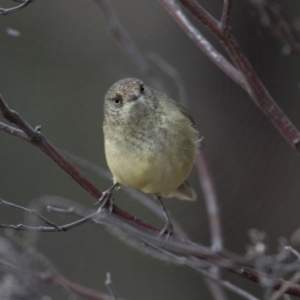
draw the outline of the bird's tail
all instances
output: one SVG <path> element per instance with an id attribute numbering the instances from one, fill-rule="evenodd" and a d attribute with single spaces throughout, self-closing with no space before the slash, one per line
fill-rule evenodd
<path id="1" fill-rule="evenodd" d="M 168 197 L 175 197 L 180 199 L 181 200 L 195 201 L 197 197 L 196 193 L 192 187 L 191 187 L 187 181 L 184 182 L 184 183 L 180 185 L 177 189 L 170 193 L 166 195 L 163 196 Z"/>

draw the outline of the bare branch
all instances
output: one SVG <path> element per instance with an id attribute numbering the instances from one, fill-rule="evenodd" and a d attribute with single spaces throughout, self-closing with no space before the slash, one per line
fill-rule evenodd
<path id="1" fill-rule="evenodd" d="M 71 281 L 64 277 L 57 274 L 48 273 L 35 271 L 28 269 L 24 269 L 12 263 L 0 259 L 0 266 L 3 268 L 7 268 L 15 272 L 32 275 L 39 280 L 47 284 L 54 284 L 58 286 L 67 292 L 71 291 L 78 295 L 86 298 L 92 300 L 115 300 L 107 294 L 102 293 L 92 289 L 86 287 Z"/>
<path id="2" fill-rule="evenodd" d="M 269 1 L 264 1 L 252 0 L 251 2 L 256 6 L 260 14 L 262 26 L 269 28 L 272 33 L 282 42 L 285 44 L 284 53 L 285 54 L 295 53 L 298 54 L 300 53 L 300 44 L 299 39 L 296 33 L 290 24 L 284 13 L 283 13 L 278 5 Z"/>
<path id="3" fill-rule="evenodd" d="M 79 212 L 79 216 L 83 212 L 89 216 L 78 220 L 84 222 L 88 217 L 90 221 L 103 223 L 107 226 L 115 226 L 130 235 L 146 240 L 147 242 L 170 251 L 174 251 L 179 254 L 190 256 L 190 255 L 202 260 L 206 261 L 220 268 L 228 271 L 239 276 L 260 284 L 262 280 L 268 281 L 271 288 L 278 290 L 284 285 L 287 286 L 286 293 L 294 296 L 300 297 L 300 285 L 295 284 L 269 275 L 251 268 L 242 265 L 221 255 L 215 253 L 210 249 L 179 237 L 174 236 L 171 240 L 165 240 L 164 237 L 158 237 L 157 233 L 147 230 L 142 229 L 132 223 L 127 223 L 114 214 L 106 215 L 105 219 L 92 218 L 99 212 L 89 209 L 87 209 L 82 206 L 76 204 L 76 206 L 82 207 Z M 291 266 L 288 270 L 290 271 L 300 269 L 299 263 Z M 76 207 L 70 203 L 67 203 L 67 207 L 72 207 L 74 208 L 73 212 L 76 212 Z M 48 227 L 47 232 L 54 231 L 54 227 Z M 62 204 L 61 199 L 58 203 Z"/>
<path id="4" fill-rule="evenodd" d="M 102 192 L 95 187 L 85 176 L 81 173 L 58 151 L 42 134 L 39 127 L 35 130 L 16 112 L 10 109 L 0 94 L 0 112 L 4 118 L 11 122 L 15 124 L 26 134 L 27 138 L 28 139 L 24 139 L 37 147 L 47 155 L 66 172 L 82 187 L 89 193 L 97 200 L 101 198 Z M 115 205 L 113 207 L 113 213 L 117 215 L 128 222 L 131 222 L 148 230 L 151 230 L 159 234 L 160 230 L 148 224 L 124 211 Z M 14 136 L 21 137 L 20 135 L 16 135 Z"/>
<path id="5" fill-rule="evenodd" d="M 164 72 L 173 80 L 177 87 L 180 101 L 182 103 L 186 106 L 187 102 L 187 94 L 184 85 L 183 81 L 179 73 L 174 66 L 173 66 L 169 63 L 163 58 L 159 55 L 151 52 L 147 54 L 147 57 L 155 63 L 157 67 L 161 69 Z"/>
<path id="6" fill-rule="evenodd" d="M 107 272 L 106 275 L 105 285 L 106 285 L 109 291 L 111 296 L 112 296 L 113 300 L 118 300 L 118 299 L 115 288 L 114 287 L 111 279 L 111 275 L 110 272 Z"/>
<path id="7" fill-rule="evenodd" d="M 205 155 L 203 149 L 200 148 L 198 154 L 196 163 L 198 172 L 200 177 L 200 184 L 201 184 L 205 199 L 209 218 L 211 235 L 212 243 L 212 250 L 216 252 L 220 252 L 223 248 L 223 241 L 221 225 L 217 197 L 210 172 Z"/>
<path id="8" fill-rule="evenodd" d="M 222 286 L 232 292 L 248 300 L 260 300 L 248 292 L 235 285 L 228 281 L 222 280 L 216 276 L 215 276 L 209 272 L 208 272 L 204 270 L 199 270 L 198 268 L 198 272 L 205 276 L 214 281 L 218 284 Z"/>
<path id="9" fill-rule="evenodd" d="M 102 178 L 107 179 L 111 181 L 112 175 L 109 171 L 86 160 L 73 154 L 63 151 L 67 158 L 76 166 L 82 168 L 95 174 Z M 162 209 L 159 205 L 144 194 L 137 190 L 130 188 L 124 188 L 122 190 L 134 199 L 153 212 L 162 219 L 165 219 Z M 174 228 L 178 235 L 185 237 L 187 237 L 187 235 L 183 229 L 177 221 L 172 218 L 172 221 Z"/>
<path id="10" fill-rule="evenodd" d="M 12 13 L 13 13 L 20 10 L 24 8 L 28 5 L 34 1 L 32 0 L 20 0 L 15 2 L 18 2 L 23 3 L 19 5 L 12 8 L 6 8 L 8 9 L 2 8 L 0 8 L 0 15 L 6 15 Z"/>
<path id="11" fill-rule="evenodd" d="M 216 50 L 213 46 L 200 32 L 187 18 L 182 11 L 180 7 L 177 3 L 177 1 L 171 0 L 157 0 L 167 11 L 174 19 L 178 24 L 202 51 L 227 75 L 235 82 L 239 85 L 244 89 L 247 90 L 247 83 L 244 78 L 241 72 L 236 68 L 221 54 Z"/>
<path id="12" fill-rule="evenodd" d="M 255 103 L 264 113 L 290 145 L 299 153 L 300 151 L 300 133 L 276 103 L 262 83 L 248 60 L 242 50 L 233 36 L 230 32 L 224 32 L 220 27 L 218 21 L 214 18 L 199 4 L 194 0 L 178 0 L 212 33 L 213 33 L 218 40 L 222 45 L 229 55 L 237 68 L 240 73 L 241 71 L 243 78 L 243 82 L 239 82 L 236 77 L 236 69 L 230 68 L 224 69 L 223 61 L 220 65 L 219 53 L 216 51 L 216 55 L 211 55 L 208 49 L 201 47 L 202 51 L 218 66 L 231 78 L 243 88 L 247 91 L 250 96 Z M 188 23 L 184 20 L 187 20 L 181 9 L 174 0 L 158 0 L 188 34 L 197 43 L 199 33 L 198 32 L 191 23 Z M 208 42 L 201 36 L 204 40 L 203 43 Z"/>
<path id="13" fill-rule="evenodd" d="M 212 250 L 216 252 L 221 252 L 223 248 L 222 234 L 219 211 L 217 201 L 216 193 L 212 182 L 212 178 L 210 174 L 209 166 L 205 158 L 204 153 L 202 148 L 200 147 L 197 157 L 197 164 L 196 164 L 200 181 L 204 195 L 210 227 L 210 234 L 212 241 Z M 175 68 L 160 57 L 156 55 L 152 55 L 151 59 L 152 58 L 162 70 L 170 76 L 173 80 L 177 86 L 180 93 L 180 101 L 185 107 L 189 107 L 188 98 L 186 94 L 185 88 L 181 77 Z M 219 283 L 207 280 L 207 284 L 209 288 L 215 299 L 222 300 L 227 298 L 223 290 L 218 284 Z M 216 267 L 212 267 L 209 272 L 216 277 L 214 278 L 220 278 L 220 270 Z"/>
<path id="14" fill-rule="evenodd" d="M 200 183 L 204 196 L 210 228 L 211 247 L 214 252 L 221 252 L 223 249 L 223 241 L 220 213 L 218 205 L 218 201 L 211 174 L 209 166 L 203 149 L 200 147 L 198 150 L 196 165 L 198 173 L 200 179 Z M 216 278 L 220 278 L 220 270 L 214 266 L 210 271 Z M 221 290 L 219 292 L 220 295 L 215 299 L 224 299 L 225 297 Z M 221 288 L 217 285 L 214 290 L 218 291 Z"/>
<path id="15" fill-rule="evenodd" d="M 145 240 L 143 241 L 149 245 L 149 246 L 154 248 L 158 251 L 163 253 L 169 256 L 173 259 L 173 262 L 176 261 L 180 264 L 184 264 L 190 267 L 195 270 L 203 276 L 212 281 L 216 284 L 211 287 L 215 288 L 220 285 L 225 288 L 242 297 L 248 300 L 257 300 L 259 299 L 255 297 L 246 291 L 231 283 L 227 281 L 221 280 L 217 275 L 210 273 L 212 272 L 205 271 L 203 267 L 201 268 L 195 265 L 191 260 L 184 257 L 180 257 L 162 248 L 149 243 Z M 221 294 L 217 294 L 222 297 L 223 295 Z M 217 300 L 222 299 L 220 298 L 216 298 Z"/>
<path id="16" fill-rule="evenodd" d="M 290 252 L 300 261 L 300 254 L 297 250 L 290 246 L 285 246 L 285 250 L 289 251 Z"/>
<path id="17" fill-rule="evenodd" d="M 200 146 L 200 149 L 198 149 L 197 162 L 196 164 L 200 181 L 204 195 L 210 227 L 210 234 L 212 241 L 212 250 L 216 252 L 221 252 L 223 249 L 223 242 L 220 218 L 220 215 L 218 207 L 217 198 L 210 173 L 209 166 L 204 154 L 204 150 Z M 158 56 L 154 54 L 153 58 L 162 70 L 170 76 L 173 80 L 177 86 L 181 96 L 180 101 L 185 107 L 189 107 L 188 98 L 186 94 L 185 88 L 180 76 L 176 69 L 171 65 Z M 207 280 L 207 283 L 210 288 L 211 292 L 214 296 L 218 300 L 226 299 L 226 295 L 220 286 L 216 282 L 212 282 Z M 212 267 L 210 271 L 216 278 L 220 278 L 220 270 L 216 267 Z"/>
<path id="18" fill-rule="evenodd" d="M 300 272 L 296 272 L 293 276 L 286 284 L 282 285 L 280 289 L 274 292 L 271 296 L 269 300 L 277 300 L 284 295 L 286 291 L 289 287 L 291 284 L 299 282 L 300 278 Z"/>
<path id="19" fill-rule="evenodd" d="M 61 230 L 60 229 L 56 224 L 44 217 L 35 211 L 36 210 L 26 208 L 19 205 L 14 204 L 6 201 L 1 198 L 0 199 L 0 204 L 15 208 L 26 212 L 34 215 L 44 222 L 45 224 L 49 225 L 55 229 L 57 231 Z M 22 227 L 23 226 L 17 225 L 18 226 Z M 1 228 L 1 224 L 0 226 Z"/>
<path id="20" fill-rule="evenodd" d="M 166 250 L 174 251 L 180 254 L 188 255 L 192 255 L 198 258 L 209 262 L 221 268 L 241 277 L 246 278 L 258 284 L 261 284 L 261 282 L 267 282 L 269 287 L 276 290 L 280 289 L 284 285 L 289 285 L 285 293 L 294 296 L 300 297 L 300 286 L 297 284 L 291 283 L 283 279 L 272 276 L 260 271 L 250 268 L 242 266 L 228 259 L 213 252 L 209 249 L 201 246 L 202 250 L 200 250 L 194 243 L 194 246 L 190 245 L 188 246 L 180 243 L 176 238 L 168 241 L 165 241 L 163 245 Z M 150 232 L 145 234 L 145 232 L 137 231 L 137 227 L 127 227 L 126 231 L 131 233 L 133 235 L 140 236 L 147 240 L 147 243 L 155 244 L 161 247 L 161 245 L 158 241 L 157 236 L 155 238 Z M 294 264 L 293 264 L 282 269 L 285 273 L 288 269 L 289 272 L 299 269 L 299 264 Z M 114 221 L 118 221 L 116 218 Z"/>
<path id="21" fill-rule="evenodd" d="M 223 8 L 221 18 L 220 24 L 220 28 L 224 31 L 226 31 L 228 29 L 228 25 L 230 14 L 230 10 L 232 3 L 232 1 L 230 0 L 224 0 Z"/>
<path id="22" fill-rule="evenodd" d="M 23 131 L 8 125 L 4 123 L 0 122 L 0 130 L 5 132 L 6 133 L 11 135 L 17 137 L 26 141 L 30 141 L 29 140 L 27 136 Z"/>
<path id="23" fill-rule="evenodd" d="M 110 0 L 94 0 L 100 7 L 106 19 L 106 23 L 112 35 L 120 45 L 136 64 L 141 73 L 146 76 L 153 87 L 159 90 L 166 91 L 158 75 L 154 69 L 148 61 L 139 50 L 134 41 L 128 32 L 121 23 L 118 18 L 115 12 L 112 4 Z"/>
<path id="24" fill-rule="evenodd" d="M 208 217 L 210 224 L 210 230 L 212 242 L 212 250 L 216 252 L 221 252 L 223 249 L 223 241 L 221 225 L 220 216 L 217 197 L 212 178 L 210 169 L 203 148 L 200 147 L 198 150 L 197 160 L 196 165 L 200 179 L 200 183 L 203 191 L 207 209 Z M 167 73 L 177 86 L 180 93 L 180 101 L 185 107 L 189 107 L 188 99 L 183 82 L 180 75 L 175 68 L 159 56 L 151 53 L 150 58 L 155 61 L 164 72 Z"/>

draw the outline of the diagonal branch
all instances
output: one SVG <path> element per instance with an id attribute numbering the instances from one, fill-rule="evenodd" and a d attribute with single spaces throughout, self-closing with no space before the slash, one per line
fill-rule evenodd
<path id="1" fill-rule="evenodd" d="M 210 227 L 211 249 L 215 252 L 221 252 L 223 249 L 223 240 L 220 215 L 217 197 L 210 170 L 203 148 L 200 146 L 197 153 L 196 165 L 204 197 L 206 204 L 206 208 Z M 183 82 L 180 75 L 175 68 L 158 55 L 151 54 L 150 58 L 167 74 L 172 78 L 178 89 L 180 97 L 179 96 L 180 101 L 185 107 L 189 107 L 188 99 Z M 207 284 L 215 298 L 215 299 L 222 300 L 226 299 L 226 295 L 218 283 L 207 280 Z M 220 270 L 216 267 L 212 267 L 209 272 L 216 277 L 214 278 L 219 278 Z"/>
<path id="2" fill-rule="evenodd" d="M 200 178 L 200 183 L 202 187 L 203 192 L 206 203 L 210 226 L 212 245 L 211 247 L 214 252 L 221 252 L 223 249 L 223 240 L 221 223 L 217 197 L 213 182 L 213 181 L 204 151 L 200 147 L 196 163 L 197 168 Z"/>
<path id="3" fill-rule="evenodd" d="M 226 31 L 228 28 L 229 19 L 230 15 L 230 7 L 231 9 L 232 1 L 230 0 L 224 0 L 223 8 L 221 18 L 220 24 L 220 28 L 224 31 Z"/>
<path id="4" fill-rule="evenodd" d="M 230 68 L 225 67 L 224 60 L 220 60 L 219 54 L 216 50 L 216 55 L 212 55 L 210 48 L 202 47 L 201 50 L 220 68 L 232 79 L 248 92 L 254 102 L 273 124 L 290 145 L 300 154 L 300 133 L 277 104 L 264 86 L 245 55 L 230 31 L 223 31 L 220 27 L 219 22 L 214 18 L 199 4 L 194 0 L 178 0 L 213 34 L 222 45 L 229 55 L 238 70 L 230 65 Z M 174 0 L 158 0 L 173 17 L 178 24 L 186 31 L 193 41 L 199 41 L 198 32 L 191 23 L 187 23 L 187 19 L 181 9 Z M 239 83 L 237 75 L 241 73 L 243 78 Z M 208 43 L 208 41 L 202 37 L 202 44 Z M 227 60 L 225 65 L 228 65 Z"/>
<path id="5" fill-rule="evenodd" d="M 84 223 L 88 221 L 99 222 L 103 223 L 107 226 L 113 226 L 120 229 L 125 232 L 142 240 L 145 239 L 149 243 L 162 247 L 167 250 L 174 251 L 179 254 L 187 256 L 193 256 L 197 258 L 208 262 L 224 270 L 226 270 L 234 274 L 260 284 L 262 280 L 269 283 L 270 287 L 276 290 L 280 289 L 282 286 L 287 287 L 285 293 L 295 296 L 300 297 L 300 285 L 277 278 L 251 268 L 247 266 L 247 261 L 243 265 L 214 252 L 208 248 L 194 243 L 188 240 L 175 236 L 170 240 L 166 240 L 162 237 L 158 237 L 156 231 L 146 230 L 132 223 L 125 222 L 119 217 L 114 214 L 107 215 L 105 219 L 98 220 L 98 216 L 99 212 L 94 210 L 83 208 L 84 214 L 86 217 L 65 226 L 58 226 L 62 228 L 70 227 L 74 224 L 80 222 Z M 58 231 L 52 226 L 48 227 L 44 227 L 44 232 L 49 232 Z M 21 228 L 27 230 L 39 230 L 39 227 Z M 292 269 L 295 270 L 299 270 L 299 264 L 295 264 Z M 7 226 L 7 227 L 17 230 L 19 229 L 12 226 Z M 76 213 L 76 208 L 73 204 L 73 212 Z M 58 202 L 62 205 L 62 200 Z M 70 203 L 66 205 L 70 208 Z M 76 206 L 83 207 L 77 204 L 76 204 Z M 78 215 L 82 215 L 80 211 Z M 187 265 L 191 267 L 188 263 Z"/>
<path id="6" fill-rule="evenodd" d="M 110 0 L 94 0 L 100 7 L 106 20 L 106 24 L 112 35 L 120 46 L 120 47 L 124 49 L 126 53 L 130 56 L 142 74 L 144 74 L 149 80 L 152 86 L 159 90 L 165 90 L 162 82 L 152 66 L 149 62 L 144 56 L 138 48 L 131 36 L 119 20 L 113 8 L 113 6 Z"/>
<path id="7" fill-rule="evenodd" d="M 209 59 L 213 61 L 223 72 L 244 89 L 247 90 L 247 83 L 244 78 L 241 72 L 235 67 L 221 54 L 215 48 L 193 25 L 184 14 L 179 6 L 176 1 L 172 0 L 157 0 L 168 12 L 174 19 L 178 24 L 200 49 L 203 52 L 207 55 Z"/>
<path id="8" fill-rule="evenodd" d="M 65 151 L 63 151 L 68 160 L 76 166 L 93 173 L 102 178 L 107 179 L 111 181 L 112 176 L 110 172 L 107 170 L 90 162 L 85 159 L 76 156 Z M 165 218 L 160 206 L 148 197 L 137 190 L 130 188 L 124 188 L 125 193 L 127 193 L 131 198 L 136 200 L 151 211 L 164 220 Z M 172 218 L 172 221 L 174 228 L 178 235 L 185 237 L 187 237 L 187 235 L 181 227 L 177 221 Z"/>
<path id="9" fill-rule="evenodd" d="M 23 3 L 19 5 L 14 7 L 5 9 L 6 8 L 0 8 L 0 15 L 6 15 L 12 13 L 13 13 L 20 10 L 24 8 L 28 5 L 34 1 L 32 0 L 21 0 L 16 2 L 19 2 Z"/>
<path id="10" fill-rule="evenodd" d="M 264 1 L 250 0 L 257 8 L 260 14 L 262 26 L 268 27 L 273 34 L 281 41 L 285 44 L 284 53 L 287 54 L 293 53 L 298 54 L 300 53 L 300 44 L 299 39 L 295 31 L 292 27 L 287 18 L 278 5 L 270 1 Z"/>
<path id="11" fill-rule="evenodd" d="M 22 134 L 17 130 L 12 131 L 13 127 L 0 126 L 0 130 L 18 137 L 23 139 L 27 141 L 37 147 L 53 160 L 57 164 L 66 172 L 82 187 L 96 199 L 101 198 L 102 192 L 98 189 L 81 173 L 50 143 L 40 131 L 40 127 L 37 127 L 37 129 L 33 129 L 18 113 L 10 109 L 0 94 L 0 114 L 9 121 L 17 125 L 23 132 Z M 160 230 L 148 224 L 124 211 L 115 205 L 113 207 L 113 213 L 117 215 L 122 218 L 128 222 L 131 222 L 145 229 L 154 231 L 159 234 Z M 27 139 L 24 138 L 24 133 L 27 137 Z"/>
<path id="12" fill-rule="evenodd" d="M 8 262 L 4 260 L 0 259 L 0 267 L 11 270 L 12 272 L 16 272 L 24 274 L 29 274 L 33 276 L 39 280 L 47 284 L 54 284 L 58 286 L 63 290 L 67 292 L 71 291 L 80 296 L 84 297 L 85 299 L 96 300 L 114 300 L 109 295 L 86 287 L 72 281 L 62 276 L 56 274 L 41 272 L 29 269 L 22 268 L 18 265 Z"/>

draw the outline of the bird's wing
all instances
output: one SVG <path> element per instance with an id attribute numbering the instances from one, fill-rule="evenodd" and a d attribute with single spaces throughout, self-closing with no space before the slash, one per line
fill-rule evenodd
<path id="1" fill-rule="evenodd" d="M 195 127 L 195 122 L 193 118 L 182 104 L 177 101 L 174 100 L 165 95 L 162 96 L 166 99 L 166 100 L 170 106 L 175 106 L 180 112 L 183 115 L 191 121 L 192 125 L 192 127 Z"/>
<path id="2" fill-rule="evenodd" d="M 195 127 L 195 125 L 196 125 L 194 120 L 193 118 L 186 109 L 186 108 L 182 106 L 182 104 L 176 101 L 170 99 L 173 103 L 180 111 L 181 113 L 191 121 L 193 127 Z"/>

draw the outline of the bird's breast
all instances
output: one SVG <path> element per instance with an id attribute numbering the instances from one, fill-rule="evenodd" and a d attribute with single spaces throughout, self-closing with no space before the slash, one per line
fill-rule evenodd
<path id="1" fill-rule="evenodd" d="M 133 129 L 121 130 L 113 134 L 104 128 L 105 142 L 105 151 L 108 165 L 114 177 L 114 181 L 126 186 L 131 186 L 147 193 L 156 194 L 165 194 L 177 188 L 186 178 L 190 172 L 194 161 L 195 151 L 195 143 L 188 134 L 182 135 L 175 131 L 169 131 L 164 128 L 156 126 L 158 124 L 152 124 L 142 125 Z"/>

